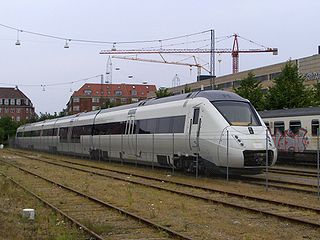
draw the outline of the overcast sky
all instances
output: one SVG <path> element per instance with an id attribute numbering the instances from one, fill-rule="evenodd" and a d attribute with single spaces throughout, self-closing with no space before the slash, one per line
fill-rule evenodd
<path id="1" fill-rule="evenodd" d="M 98 0 L 83 1 L 75 0 L 57 0 L 53 1 L 33 0 L 2 0 L 0 4 L 0 23 L 20 29 L 67 38 L 109 41 L 113 42 L 162 39 L 214 29 L 218 41 L 224 36 L 229 36 L 235 33 L 268 47 L 275 47 L 279 49 L 279 56 L 274 56 L 270 53 L 240 55 L 240 71 L 272 64 L 292 59 L 313 55 L 317 53 L 317 47 L 320 43 L 320 32 L 318 28 L 320 1 L 316 0 L 270 0 L 266 1 L 248 0 L 235 1 L 193 0 L 118 0 L 114 1 Z M 19 33 L 20 46 L 15 46 L 17 31 L 0 27 L 0 87 L 18 84 L 20 89 L 32 100 L 37 112 L 59 112 L 64 108 L 74 90 L 79 89 L 84 82 L 70 83 L 84 78 L 106 73 L 107 56 L 98 54 L 103 49 L 111 49 L 111 44 L 89 44 L 70 42 L 70 48 L 64 49 L 65 41 L 36 36 L 25 33 Z M 190 71 L 189 67 L 112 59 L 113 67 L 121 69 L 113 72 L 113 83 L 141 83 L 145 81 L 158 87 L 171 87 L 174 76 L 178 74 L 181 84 L 195 81 L 196 69 Z M 175 48 L 200 47 L 208 44 L 209 33 L 196 36 L 182 38 L 175 41 L 162 42 L 164 46 L 179 43 L 186 43 Z M 216 75 L 231 74 L 231 54 L 223 54 L 215 57 L 222 60 L 220 64 L 216 63 Z M 153 47 L 160 47 L 158 43 L 151 44 L 116 44 L 117 49 Z M 232 48 L 232 39 L 218 42 L 215 48 Z M 239 44 L 241 49 L 260 47 L 241 40 Z M 209 62 L 209 55 L 197 55 L 201 64 Z M 45 92 L 40 85 L 49 85 L 55 83 L 69 83 L 65 85 L 45 87 Z M 181 60 L 187 56 L 168 56 L 169 60 Z M 139 56 L 147 58 L 158 59 L 158 56 Z M 88 81 L 99 83 L 100 79 L 96 78 Z M 127 78 L 130 74 L 134 78 Z M 202 42 L 192 43 L 199 40 Z"/>

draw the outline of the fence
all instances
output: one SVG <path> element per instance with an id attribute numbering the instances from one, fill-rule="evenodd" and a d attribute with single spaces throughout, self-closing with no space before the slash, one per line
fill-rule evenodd
<path id="1" fill-rule="evenodd" d="M 162 134 L 100 135 L 91 135 L 83 136 L 79 139 L 69 139 L 61 144 L 58 136 L 46 136 L 34 137 L 32 142 L 30 137 L 15 139 L 10 137 L 9 142 L 10 147 L 19 147 L 36 149 L 72 155 L 82 156 L 94 158 L 100 161 L 105 160 L 110 161 L 117 160 L 122 163 L 129 159 L 136 165 L 141 163 L 148 164 L 153 168 L 157 166 L 170 167 L 173 175 L 176 168 L 185 163 L 177 161 L 182 157 L 190 162 L 190 166 L 184 166 L 186 170 L 194 174 L 197 179 L 201 173 L 199 172 L 203 167 L 203 159 L 212 159 L 218 166 L 222 167 L 223 172 L 227 181 L 234 170 L 242 167 L 243 162 L 237 161 L 244 148 L 248 150 L 248 157 L 252 158 L 247 164 L 259 163 L 259 167 L 265 171 L 265 187 L 267 192 L 269 185 L 269 176 L 270 160 L 272 157 L 270 149 L 275 148 L 268 130 L 265 130 L 251 134 L 246 127 L 243 133 L 230 128 L 226 128 L 223 132 L 200 132 L 196 130 L 187 135 L 178 133 Z M 313 162 L 317 164 L 317 189 L 319 199 L 320 197 L 320 168 L 319 164 L 320 158 L 319 150 L 320 146 L 319 131 L 316 136 L 308 138 L 304 135 L 300 135 L 272 136 L 280 153 L 285 151 L 290 152 L 307 153 L 305 152 L 312 151 Z M 257 155 L 251 155 L 250 150 L 257 150 Z"/>

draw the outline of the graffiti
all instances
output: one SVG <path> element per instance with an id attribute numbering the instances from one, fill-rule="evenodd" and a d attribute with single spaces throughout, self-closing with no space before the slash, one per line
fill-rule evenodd
<path id="1" fill-rule="evenodd" d="M 277 131 L 274 137 L 275 144 L 278 149 L 279 150 L 293 152 L 304 152 L 309 144 L 309 140 L 306 136 L 307 134 L 307 130 L 303 128 L 300 128 L 297 133 L 293 133 L 290 129 L 284 131 L 283 133 L 279 131 Z"/>

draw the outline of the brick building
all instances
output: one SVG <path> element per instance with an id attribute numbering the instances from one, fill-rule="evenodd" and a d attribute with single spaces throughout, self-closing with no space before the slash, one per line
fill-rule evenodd
<path id="1" fill-rule="evenodd" d="M 118 105 L 127 104 L 139 101 L 145 99 L 155 97 L 156 85 L 136 84 L 108 84 L 86 83 L 79 90 L 74 92 L 71 97 L 67 105 L 68 114 L 73 114 L 86 111 L 90 111 L 95 110 L 106 107 L 109 105 Z"/>
<path id="2" fill-rule="evenodd" d="M 31 101 L 27 96 L 16 87 L 17 88 L 0 88 L 0 118 L 7 116 L 11 117 L 13 120 L 20 121 L 31 119 L 35 114 L 35 110 Z"/>

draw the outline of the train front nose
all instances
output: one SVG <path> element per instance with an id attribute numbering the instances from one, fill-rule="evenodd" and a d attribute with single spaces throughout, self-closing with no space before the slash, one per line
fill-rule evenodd
<path id="1" fill-rule="evenodd" d="M 222 166 L 228 166 L 238 168 L 252 168 L 265 166 L 267 160 L 269 166 L 273 165 L 277 156 L 277 152 L 275 146 L 271 137 L 264 127 L 253 127 L 239 126 L 235 127 L 234 126 L 225 128 L 220 138 L 219 151 L 219 161 Z"/>

